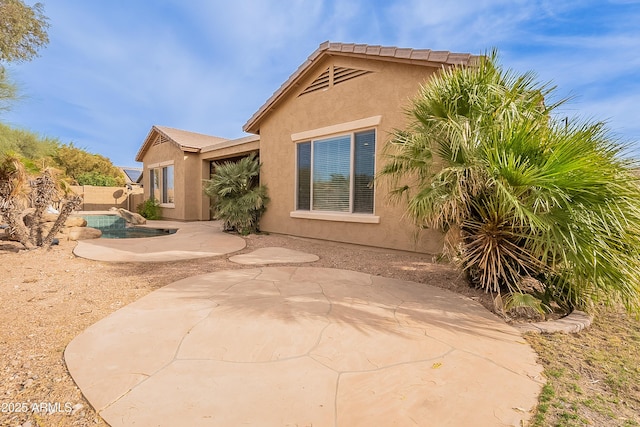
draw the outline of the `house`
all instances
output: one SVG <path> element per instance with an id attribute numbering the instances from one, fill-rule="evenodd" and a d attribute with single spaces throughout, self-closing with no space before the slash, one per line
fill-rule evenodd
<path id="1" fill-rule="evenodd" d="M 267 186 L 271 201 L 259 225 L 263 231 L 389 248 L 432 253 L 440 252 L 443 238 L 436 231 L 424 231 L 420 239 L 415 239 L 416 227 L 404 216 L 405 208 L 388 200 L 388 189 L 383 182 L 371 182 L 384 159 L 382 150 L 394 129 L 403 128 L 407 122 L 405 111 L 422 84 L 428 84 L 429 77 L 443 67 L 470 65 L 475 58 L 471 55 L 439 51 L 324 42 L 311 55 L 244 125 L 243 130 L 252 136 L 231 140 L 153 125 L 136 158 L 144 163 L 145 197 L 154 197 L 161 202 L 163 217 L 181 220 L 209 220 L 209 201 L 202 191 L 202 180 L 210 177 L 212 161 L 232 160 L 253 152 L 259 153 L 262 165 L 260 181 Z"/>
<path id="2" fill-rule="evenodd" d="M 214 161 L 232 161 L 249 154 L 259 152 L 259 137 L 253 135 L 233 140 L 160 126 L 152 126 L 136 156 L 136 160 L 144 163 L 144 189 L 145 199 L 153 198 L 159 201 L 163 218 L 182 221 L 197 220 L 207 220 L 211 218 L 209 198 L 203 192 L 203 180 L 210 178 Z"/>

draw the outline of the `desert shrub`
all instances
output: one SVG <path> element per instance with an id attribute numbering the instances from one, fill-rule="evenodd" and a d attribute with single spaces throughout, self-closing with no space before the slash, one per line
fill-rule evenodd
<path id="1" fill-rule="evenodd" d="M 156 220 L 161 219 L 162 215 L 161 214 L 161 209 L 160 205 L 156 199 L 150 198 L 141 203 L 136 207 L 137 213 L 138 213 L 145 218 L 151 220 Z"/>

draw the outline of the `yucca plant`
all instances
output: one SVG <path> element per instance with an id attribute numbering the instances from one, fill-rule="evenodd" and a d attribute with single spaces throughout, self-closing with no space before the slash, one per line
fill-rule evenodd
<path id="1" fill-rule="evenodd" d="M 266 186 L 258 184 L 260 164 L 254 153 L 236 162 L 230 162 L 214 163 L 215 171 L 210 180 L 206 180 L 204 184 L 204 191 L 211 198 L 214 218 L 224 220 L 224 229 L 230 231 L 234 230 L 241 234 L 248 234 L 258 231 L 260 217 L 264 211 L 269 200 Z"/>
<path id="2" fill-rule="evenodd" d="M 57 233 L 62 227 L 66 219 L 80 204 L 82 199 L 74 194 L 65 193 L 59 184 L 57 173 L 54 169 L 46 168 L 39 175 L 30 177 L 20 159 L 13 155 L 5 155 L 0 162 L 0 220 L 6 221 L 10 235 L 21 243 L 27 249 L 32 249 L 51 246 Z M 60 212 L 52 228 L 46 232 L 43 228 L 42 217 L 48 207 L 52 205 L 57 202 L 60 206 Z"/>
<path id="3" fill-rule="evenodd" d="M 447 249 L 466 271 L 474 284 L 488 291 L 521 293 L 522 278 L 533 277 L 543 283 L 545 291 L 537 297 L 558 302 L 569 309 L 576 306 L 585 307 L 596 301 L 622 302 L 631 310 L 640 310 L 640 185 L 631 170 L 635 163 L 622 159 L 624 147 L 611 138 L 602 124 L 586 122 L 557 123 L 552 113 L 563 101 L 547 106 L 544 100 L 552 97 L 554 88 L 537 82 L 533 73 L 517 74 L 500 68 L 495 51 L 479 60 L 475 66 L 444 69 L 424 85 L 408 111 L 411 121 L 409 129 L 397 131 L 387 149 L 387 162 L 379 176 L 390 178 L 393 186 L 392 197 L 407 196 L 407 213 L 419 226 L 435 228 L 446 233 Z"/>

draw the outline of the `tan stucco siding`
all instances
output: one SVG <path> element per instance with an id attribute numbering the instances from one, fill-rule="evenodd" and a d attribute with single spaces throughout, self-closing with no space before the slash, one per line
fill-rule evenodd
<path id="1" fill-rule="evenodd" d="M 176 196 L 176 204 L 180 203 L 181 206 L 184 206 L 184 220 L 200 220 L 201 205 L 203 200 L 203 186 L 201 176 L 201 171 L 202 163 L 198 153 L 183 153 L 184 176 L 185 184 L 182 194 L 183 199 L 179 200 Z"/>
<path id="2" fill-rule="evenodd" d="M 150 175 L 149 170 L 153 167 L 164 166 L 172 163 L 174 167 L 174 188 L 175 200 L 174 207 L 161 207 L 162 215 L 163 219 L 185 220 L 185 195 L 183 190 L 185 187 L 185 172 L 184 159 L 185 153 L 176 145 L 169 142 L 151 146 L 145 154 L 144 159 L 144 194 L 145 200 L 150 198 Z"/>
<path id="3" fill-rule="evenodd" d="M 373 117 L 381 116 L 377 126 L 376 169 L 380 168 L 383 162 L 382 149 L 393 129 L 405 127 L 406 121 L 404 109 L 422 84 L 435 69 L 421 66 L 343 57 L 327 58 L 310 72 L 305 80 L 264 118 L 260 125 L 260 152 L 262 164 L 261 181 L 268 186 L 271 201 L 261 223 L 261 228 L 265 231 L 406 250 L 434 253 L 441 251 L 442 241 L 439 233 L 423 233 L 418 241 L 414 239 L 415 227 L 403 219 L 404 208 L 400 205 L 388 203 L 386 189 L 380 184 L 376 185 L 374 215 L 380 218 L 377 224 L 293 218 L 289 215 L 295 208 L 296 145 L 292 140 L 293 134 Z M 373 72 L 336 85 L 328 89 L 297 96 L 322 72 L 330 65 L 368 70 Z"/>

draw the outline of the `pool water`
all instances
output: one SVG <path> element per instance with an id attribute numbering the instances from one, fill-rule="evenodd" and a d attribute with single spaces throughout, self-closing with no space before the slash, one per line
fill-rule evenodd
<path id="1" fill-rule="evenodd" d="M 158 229 L 142 227 L 128 226 L 126 221 L 121 217 L 117 215 L 81 215 L 87 222 L 87 226 L 101 230 L 102 234 L 101 238 L 123 239 L 124 238 L 141 238 L 168 235 L 175 233 L 178 230 L 172 229 Z"/>

